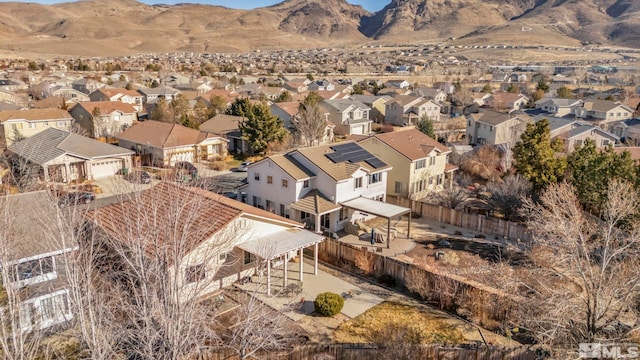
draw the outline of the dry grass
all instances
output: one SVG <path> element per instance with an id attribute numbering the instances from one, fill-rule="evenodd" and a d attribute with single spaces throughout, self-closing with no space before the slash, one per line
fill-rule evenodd
<path id="1" fill-rule="evenodd" d="M 444 318 L 439 318 L 434 315 L 413 306 L 389 302 L 384 302 L 374 307 L 357 317 L 340 325 L 334 333 L 334 341 L 346 343 L 351 342 L 355 343 L 368 342 L 385 343 L 391 341 L 402 341 L 416 344 L 419 343 L 423 344 L 438 343 L 457 344 L 465 342 L 465 337 L 463 333 Z"/>

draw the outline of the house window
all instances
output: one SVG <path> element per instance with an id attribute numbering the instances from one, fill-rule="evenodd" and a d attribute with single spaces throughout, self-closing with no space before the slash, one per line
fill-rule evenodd
<path id="1" fill-rule="evenodd" d="M 267 177 L 267 182 L 268 184 L 272 184 L 273 182 L 273 177 L 269 175 Z"/>
<path id="2" fill-rule="evenodd" d="M 468 127 L 471 127 L 471 121 L 468 121 Z"/>
<path id="3" fill-rule="evenodd" d="M 261 199 L 259 197 L 255 196 L 252 197 L 253 202 L 253 206 L 256 207 L 260 208 L 261 206 Z"/>
<path id="4" fill-rule="evenodd" d="M 309 188 L 309 180 L 304 180 L 303 183 L 303 188 Z"/>
<path id="5" fill-rule="evenodd" d="M 582 146 L 583 142 L 582 140 L 576 140 L 575 145 L 576 146 Z"/>
<path id="6" fill-rule="evenodd" d="M 436 179 L 437 185 L 442 185 L 443 180 L 443 176 L 444 175 L 441 174 L 437 175 L 437 181 Z"/>
<path id="7" fill-rule="evenodd" d="M 355 179 L 355 189 L 357 189 L 362 188 L 363 184 L 363 177 L 359 177 Z"/>
<path id="8" fill-rule="evenodd" d="M 610 142 L 608 139 L 604 139 L 606 140 L 602 140 L 602 145 L 604 146 L 608 146 Z"/>
<path id="9" fill-rule="evenodd" d="M 426 159 L 419 159 L 421 160 L 417 160 L 415 164 L 415 169 L 417 170 L 426 167 Z"/>
<path id="10" fill-rule="evenodd" d="M 56 124 L 57 127 L 65 127 L 66 125 L 66 121 L 57 121 Z"/>
<path id="11" fill-rule="evenodd" d="M 218 262 L 220 263 L 224 263 L 229 255 L 229 253 L 227 252 L 222 252 L 224 253 L 220 253 L 219 256 Z"/>
<path id="12" fill-rule="evenodd" d="M 342 207 L 340 211 L 339 220 L 341 221 L 347 219 L 348 215 L 348 208 Z"/>
<path id="13" fill-rule="evenodd" d="M 402 182 L 400 182 L 396 181 L 395 184 L 394 192 L 397 194 L 401 194 L 402 192 Z"/>
<path id="14" fill-rule="evenodd" d="M 256 258 L 254 254 L 250 253 L 251 252 L 244 251 L 243 262 L 244 265 L 247 265 L 252 263 L 255 262 Z"/>
<path id="15" fill-rule="evenodd" d="M 206 275 L 206 271 L 205 266 L 202 262 L 201 264 L 199 264 L 187 267 L 185 273 L 185 278 L 187 283 L 191 283 L 199 281 L 204 279 Z"/>
<path id="16" fill-rule="evenodd" d="M 492 132 L 493 128 L 493 127 L 491 124 L 489 127 L 489 131 Z"/>
<path id="17" fill-rule="evenodd" d="M 275 210 L 275 206 L 274 202 L 270 200 L 266 200 L 265 205 L 266 210 L 271 212 Z"/>
<path id="18" fill-rule="evenodd" d="M 31 331 L 35 324 L 37 328 L 42 329 L 71 319 L 73 316 L 70 311 L 68 292 L 67 290 L 61 290 L 35 298 L 21 304 L 20 315 L 20 322 L 21 328 L 25 331 Z"/>
<path id="19" fill-rule="evenodd" d="M 13 277 L 14 281 L 24 281 L 25 285 L 37 283 L 55 278 L 57 274 L 54 272 L 55 265 L 53 257 L 45 257 L 42 258 L 24 262 L 15 265 Z"/>
<path id="20" fill-rule="evenodd" d="M 301 211 L 300 216 L 301 220 L 305 220 L 306 219 L 311 218 L 311 214 L 303 211 Z"/>
<path id="21" fill-rule="evenodd" d="M 113 117 L 113 121 L 119 122 L 120 120 L 120 115 L 114 115 Z"/>
<path id="22" fill-rule="evenodd" d="M 36 123 L 31 122 L 30 124 L 29 122 L 29 128 L 31 129 L 35 129 L 36 127 Z"/>
<path id="23" fill-rule="evenodd" d="M 431 166 L 435 165 L 436 159 L 436 157 L 435 156 L 431 156 L 430 158 L 429 156 L 429 165 Z"/>
<path id="24" fill-rule="evenodd" d="M 258 172 L 254 172 L 254 180 L 259 181 L 260 179 L 260 174 Z"/>
<path id="25" fill-rule="evenodd" d="M 49 126 L 49 122 L 47 121 L 44 122 L 45 127 Z"/>
<path id="26" fill-rule="evenodd" d="M 288 180 L 286 179 L 282 179 L 282 187 L 287 188 L 288 186 Z"/>
<path id="27" fill-rule="evenodd" d="M 370 175 L 369 183 L 372 184 L 376 183 L 381 181 L 382 174 L 380 173 L 375 173 Z"/>
<path id="28" fill-rule="evenodd" d="M 285 216 L 288 217 L 288 214 L 286 212 L 286 208 L 284 204 L 280 204 L 279 209 L 280 210 L 279 213 L 280 216 L 285 217 Z"/>

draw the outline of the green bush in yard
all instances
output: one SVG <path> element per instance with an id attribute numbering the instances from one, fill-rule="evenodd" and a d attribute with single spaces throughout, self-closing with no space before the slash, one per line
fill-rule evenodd
<path id="1" fill-rule="evenodd" d="M 339 313 L 342 309 L 344 305 L 344 300 L 342 296 L 338 294 L 330 292 L 325 292 L 317 295 L 317 296 L 314 302 L 315 311 L 320 314 L 326 316 L 333 316 Z"/>

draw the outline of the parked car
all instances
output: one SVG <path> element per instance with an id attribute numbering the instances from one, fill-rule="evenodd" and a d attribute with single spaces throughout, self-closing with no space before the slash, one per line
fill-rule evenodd
<path id="1" fill-rule="evenodd" d="M 247 172 L 249 164 L 250 165 L 254 163 L 251 161 L 247 161 L 242 163 L 234 170 L 236 171 L 243 172 Z"/>
<path id="2" fill-rule="evenodd" d="M 58 201 L 58 205 L 61 209 L 71 205 L 76 205 L 81 203 L 88 204 L 96 199 L 93 193 L 82 191 L 76 191 L 74 192 L 70 192 L 60 196 Z"/>
<path id="3" fill-rule="evenodd" d="M 123 177 L 127 180 L 132 183 L 141 184 L 149 184 L 151 181 L 151 177 L 149 173 L 145 171 L 141 170 L 133 170 Z"/>

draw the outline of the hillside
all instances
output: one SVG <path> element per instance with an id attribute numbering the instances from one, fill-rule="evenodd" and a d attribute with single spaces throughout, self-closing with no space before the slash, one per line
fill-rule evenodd
<path id="1" fill-rule="evenodd" d="M 0 4 L 0 50 L 19 54 L 30 53 L 95 56 L 100 55 L 121 55 L 150 52 L 242 52 L 257 49 L 282 49 L 347 46 L 359 46 L 365 43 L 411 43 L 459 38 L 461 43 L 470 44 L 510 43 L 521 44 L 578 45 L 584 42 L 635 47 L 640 45 L 640 0 L 393 0 L 383 9 L 373 14 L 344 0 L 288 0 L 273 6 L 251 10 L 239 10 L 216 6 L 188 4 L 151 6 L 132 0 L 84 0 L 77 2 L 48 5 L 12 2 Z"/>

